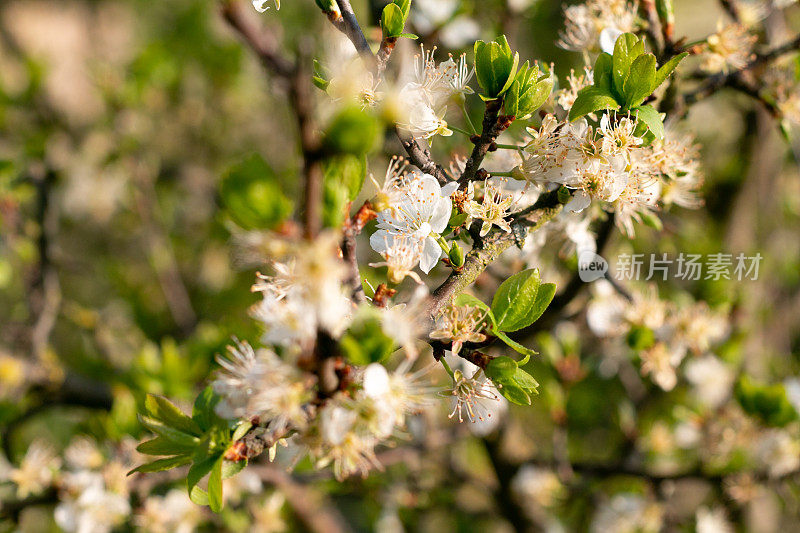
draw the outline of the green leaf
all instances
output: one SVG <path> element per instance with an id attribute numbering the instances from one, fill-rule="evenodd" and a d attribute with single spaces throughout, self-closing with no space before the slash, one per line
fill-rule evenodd
<path id="1" fill-rule="evenodd" d="M 231 438 L 232 441 L 236 441 L 244 437 L 247 433 L 254 425 L 248 421 L 242 421 L 238 425 Z"/>
<path id="2" fill-rule="evenodd" d="M 222 479 L 228 479 L 234 476 L 240 472 L 246 467 L 248 463 L 247 459 L 244 459 L 240 461 L 230 461 L 224 460 L 222 467 Z"/>
<path id="3" fill-rule="evenodd" d="M 583 116 L 601 109 L 619 109 L 619 105 L 613 97 L 602 89 L 593 86 L 589 86 L 580 90 L 574 103 L 569 112 L 569 120 L 574 121 Z"/>
<path id="4" fill-rule="evenodd" d="M 593 71 L 594 79 L 594 86 L 601 90 L 603 92 L 610 95 L 612 94 L 612 69 L 612 57 L 610 54 L 603 52 L 596 59 Z"/>
<path id="5" fill-rule="evenodd" d="M 283 187 L 272 170 L 260 155 L 252 154 L 241 162 L 231 167 L 220 181 L 219 194 L 226 213 L 238 224 L 245 229 L 274 229 L 289 217 L 294 209 L 294 202 L 283 193 Z"/>
<path id="6" fill-rule="evenodd" d="M 526 356 L 517 363 L 521 365 L 527 364 L 531 356 L 537 355 L 537 352 L 520 344 L 509 337 L 504 333 L 500 331 L 494 331 L 493 334 L 508 346 L 510 347 L 519 353 Z"/>
<path id="7" fill-rule="evenodd" d="M 402 33 L 404 28 L 405 18 L 401 9 L 396 3 L 390 3 L 384 7 L 381 17 L 381 25 L 384 37 L 393 38 L 399 37 Z"/>
<path id="8" fill-rule="evenodd" d="M 653 90 L 660 86 L 686 56 L 688 56 L 688 52 L 684 52 L 673 57 L 661 66 L 656 72 L 654 80 L 654 86 Z"/>
<path id="9" fill-rule="evenodd" d="M 653 107 L 649 105 L 643 105 L 645 106 L 640 106 L 633 109 L 636 113 L 637 119 L 643 121 L 648 127 L 651 132 L 659 139 L 663 138 L 664 134 L 664 128 L 661 114 Z"/>
<path id="10" fill-rule="evenodd" d="M 654 55 L 650 54 L 643 54 L 632 62 L 629 75 L 625 81 L 623 90 L 626 100 L 626 107 L 630 108 L 639 104 L 653 92 L 654 88 L 654 83 L 656 71 L 656 59 Z"/>
<path id="11" fill-rule="evenodd" d="M 513 381 L 509 381 L 501 384 L 498 388 L 498 392 L 510 402 L 519 405 L 531 405 L 531 399 L 529 394 L 521 387 Z"/>
<path id="12" fill-rule="evenodd" d="M 411 33 L 403 33 L 399 35 L 399 37 L 404 38 L 415 40 L 419 39 L 420 38 L 416 35 Z"/>
<path id="13" fill-rule="evenodd" d="M 538 269 L 527 269 L 512 276 L 502 283 L 493 297 L 491 308 L 497 323 L 497 327 L 500 331 L 513 332 L 529 325 L 532 321 L 530 317 L 536 298 L 540 283 L 540 279 Z"/>
<path id="14" fill-rule="evenodd" d="M 204 490 L 197 486 L 193 486 L 189 492 L 190 500 L 197 505 L 204 506 L 208 506 L 209 502 L 208 493 Z"/>
<path id="15" fill-rule="evenodd" d="M 612 60 L 612 70 L 613 88 L 616 96 L 621 97 L 624 95 L 624 84 L 630 72 L 630 68 L 635 59 L 644 52 L 644 45 L 635 34 L 629 33 L 625 33 L 618 37 L 613 51 Z"/>
<path id="16" fill-rule="evenodd" d="M 146 473 L 158 472 L 175 468 L 191 463 L 191 458 L 187 455 L 181 455 L 157 460 L 141 465 L 128 472 L 127 476 L 137 472 Z"/>
<path id="17" fill-rule="evenodd" d="M 396 4 L 400 9 L 403 15 L 406 20 L 409 15 L 411 4 L 411 0 L 393 0 L 394 4 Z"/>
<path id="18" fill-rule="evenodd" d="M 484 372 L 488 378 L 495 382 L 502 383 L 513 378 L 518 367 L 517 362 L 506 356 L 501 356 L 492 359 L 487 365 Z"/>
<path id="19" fill-rule="evenodd" d="M 190 468 L 187 475 L 187 487 L 190 497 L 192 497 L 195 489 L 199 483 L 206 475 L 210 473 L 217 463 L 223 459 L 221 454 L 212 454 L 195 461 Z M 206 492 L 201 489 L 202 493 Z"/>
<path id="20" fill-rule="evenodd" d="M 340 348 L 347 360 L 354 364 L 363 366 L 375 362 L 381 362 L 390 356 L 395 348 L 394 340 L 385 334 L 381 325 L 381 316 L 374 308 L 361 306 L 349 328 L 339 341 Z"/>
<path id="21" fill-rule="evenodd" d="M 147 394 L 145 401 L 145 408 L 151 417 L 185 433 L 200 436 L 203 432 L 196 422 L 186 415 L 177 407 L 164 397 Z"/>
<path id="22" fill-rule="evenodd" d="M 348 154 L 343 154 L 328 158 L 322 162 L 323 172 L 323 223 L 325 227 L 339 228 L 345 219 L 347 205 L 357 197 L 363 185 L 366 174 L 366 155 L 359 156 Z"/>
<path id="23" fill-rule="evenodd" d="M 519 104 L 520 80 L 515 80 L 506 93 L 503 103 L 505 112 L 506 115 L 517 116 L 519 113 Z"/>
<path id="24" fill-rule="evenodd" d="M 522 388 L 526 390 L 530 394 L 538 394 L 539 383 L 529 374 L 520 368 L 517 369 L 514 375 L 514 381 Z"/>
<path id="25" fill-rule="evenodd" d="M 328 151 L 334 153 L 345 153 L 357 155 L 362 155 L 372 150 L 376 143 L 380 130 L 378 119 L 370 113 L 362 110 L 354 105 L 340 111 L 331 121 L 326 131 L 323 144 Z"/>
<path id="26" fill-rule="evenodd" d="M 533 306 L 532 306 L 528 316 L 531 324 L 540 318 L 551 302 L 555 294 L 556 286 L 554 283 L 547 283 L 539 286 Z"/>
<path id="27" fill-rule="evenodd" d="M 140 443 L 137 447 L 136 450 L 143 454 L 159 456 L 168 456 L 186 454 L 191 454 L 195 449 L 195 445 L 189 446 L 190 445 L 179 444 L 159 436 L 154 439 Z"/>
<path id="28" fill-rule="evenodd" d="M 214 513 L 219 513 L 222 509 L 224 502 L 222 497 L 223 493 L 222 483 L 223 477 L 222 475 L 223 457 L 220 457 L 214 464 L 211 470 L 208 482 L 208 493 L 209 507 Z"/>
<path id="29" fill-rule="evenodd" d="M 743 376 L 735 386 L 735 397 L 745 412 L 760 419 L 765 425 L 776 427 L 783 427 L 798 419 L 798 413 L 789 401 L 783 384 L 764 385 L 753 382 L 748 376 Z"/>
<path id="30" fill-rule="evenodd" d="M 139 415 L 140 423 L 153 432 L 178 445 L 189 447 L 195 447 L 200 441 L 196 436 L 185 433 L 150 417 Z"/>
<path id="31" fill-rule="evenodd" d="M 221 398 L 214 392 L 212 387 L 209 385 L 197 397 L 193 406 L 192 417 L 205 432 L 215 426 L 222 426 L 225 422 L 215 413 L 215 408 Z"/>
<path id="32" fill-rule="evenodd" d="M 474 46 L 476 77 L 484 93 L 480 96 L 485 100 L 491 100 L 497 98 L 509 89 L 514 80 L 519 60 L 519 54 L 513 54 L 505 37 L 501 36 L 498 40 L 488 43 L 481 41 L 476 41 Z"/>

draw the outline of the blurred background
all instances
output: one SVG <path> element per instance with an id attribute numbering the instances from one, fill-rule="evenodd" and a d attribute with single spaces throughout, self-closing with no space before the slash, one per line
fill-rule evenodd
<path id="1" fill-rule="evenodd" d="M 0 440 L 0 531 L 58 531 L 69 523 L 69 496 L 50 481 L 25 477 L 25 459 L 33 451 L 65 472 L 98 471 L 121 498 L 104 504 L 125 518 L 110 521 L 114 529 L 154 531 L 276 531 L 338 527 L 353 530 L 485 531 L 536 530 L 565 531 L 694 531 L 702 522 L 741 531 L 800 531 L 800 449 L 796 411 L 800 402 L 800 218 L 797 130 L 787 115 L 783 130 L 768 109 L 746 95 L 724 90 L 691 106 L 681 129 L 694 133 L 701 148 L 704 208 L 663 213 L 661 231 L 640 225 L 632 241 L 614 229 L 605 240 L 605 258 L 624 253 L 762 253 L 758 280 L 672 281 L 658 288 L 663 297 L 700 302 L 726 318 L 729 334 L 713 348 L 724 367 L 707 379 L 721 378 L 723 401 L 705 408 L 693 401 L 698 388 L 721 385 L 683 380 L 668 392 L 607 362 L 614 348 L 591 332 L 584 313 L 597 292 L 581 287 L 565 307 L 546 316 L 529 335 L 542 356 L 528 367 L 543 386 L 532 407 L 511 406 L 498 427 L 476 432 L 455 423 L 423 424 L 412 438 L 380 456 L 387 472 L 338 483 L 302 464 L 292 476 L 268 465 L 244 473 L 221 516 L 191 505 L 176 477 L 149 481 L 123 475 L 138 459 L 133 449 L 144 433 L 135 416 L 146 392 L 167 395 L 185 408 L 206 383 L 231 336 L 255 340 L 259 333 L 246 311 L 257 299 L 249 290 L 256 270 L 235 244 L 225 195 L 249 188 L 248 176 L 220 187 L 230 167 L 258 153 L 274 187 L 265 194 L 283 194 L 287 211 L 296 210 L 301 162 L 285 88 L 270 77 L 220 16 L 219 5 L 210 0 L 22 0 L 0 2 Z M 557 47 L 564 5 L 548 0 L 414 0 L 411 30 L 441 54 L 469 52 L 475 39 L 505 34 L 523 57 L 552 63 L 559 78 L 583 67 L 583 56 Z M 310 0 L 284 0 L 280 10 L 252 16 L 279 39 L 288 56 L 330 58 L 348 45 Z M 695 42 L 716 31 L 726 2 L 675 0 L 676 35 Z M 784 43 L 800 29 L 800 9 L 792 5 L 758 23 L 760 45 Z M 768 408 L 746 410 L 733 392 L 742 375 L 763 386 L 778 384 L 781 390 Z M 573 272 L 569 258 L 554 252 L 542 260 L 542 279 L 566 287 Z M 368 38 L 378 39 L 382 0 L 352 0 Z M 403 150 L 388 133 L 382 150 L 370 157 L 370 171 L 381 176 L 390 156 Z M 466 154 L 463 141 L 454 137 L 434 143 L 442 159 Z M 418 43 L 403 39 L 393 59 L 392 72 L 417 52 Z M 779 441 L 766 460 L 755 449 L 768 437 Z M 692 57 L 681 67 L 688 86 L 700 60 Z M 364 243 L 360 250 L 364 263 L 377 258 Z M 514 124 L 508 138 L 524 136 L 524 124 Z M 632 471 L 625 460 L 633 455 L 643 467 Z"/>

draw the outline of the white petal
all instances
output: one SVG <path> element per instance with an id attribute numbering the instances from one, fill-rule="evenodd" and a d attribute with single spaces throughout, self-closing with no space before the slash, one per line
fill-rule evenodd
<path id="1" fill-rule="evenodd" d="M 422 255 L 420 262 L 420 269 L 427 274 L 437 263 L 442 254 L 442 249 L 433 238 L 428 237 L 424 240 Z"/>
<path id="2" fill-rule="evenodd" d="M 456 181 L 449 182 L 441 187 L 441 196 L 448 197 L 452 195 L 459 187 L 459 183 Z"/>
<path id="3" fill-rule="evenodd" d="M 572 201 L 571 199 L 565 207 L 567 211 L 576 213 L 581 211 L 589 206 L 591 202 L 589 195 L 583 190 L 579 190 L 575 192 Z"/>
<path id="4" fill-rule="evenodd" d="M 379 253 L 383 253 L 392 246 L 394 239 L 394 235 L 383 229 L 379 229 L 370 236 L 370 244 L 373 249 L 374 250 Z"/>
<path id="5" fill-rule="evenodd" d="M 599 39 L 599 43 L 602 51 L 613 55 L 614 48 L 617 38 L 623 34 L 624 32 L 613 26 L 609 26 L 601 31 Z"/>
<path id="6" fill-rule="evenodd" d="M 435 206 L 431 215 L 430 224 L 432 232 L 441 233 L 445 229 L 450 218 L 452 210 L 452 203 L 450 199 L 446 197 L 442 198 L 440 197 Z"/>
<path id="7" fill-rule="evenodd" d="M 363 377 L 363 389 L 365 394 L 369 397 L 375 399 L 381 398 L 388 392 L 389 386 L 389 376 L 384 366 L 378 363 L 372 363 L 366 367 Z"/>

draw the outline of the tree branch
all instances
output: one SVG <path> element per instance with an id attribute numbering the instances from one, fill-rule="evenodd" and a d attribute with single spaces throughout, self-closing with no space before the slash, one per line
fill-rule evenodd
<path id="1" fill-rule="evenodd" d="M 349 0 L 336 0 L 340 10 L 340 14 L 328 15 L 329 20 L 333 23 L 334 26 L 347 36 L 361 56 L 367 60 L 370 64 L 374 64 L 374 57 L 370 47 L 363 33 L 351 6 Z"/>
<path id="2" fill-rule="evenodd" d="M 514 119 L 512 116 L 498 116 L 503 103 L 502 97 L 498 99 L 487 101 L 482 124 L 482 132 L 479 138 L 475 141 L 475 145 L 471 154 L 466 163 L 464 171 L 458 181 L 463 189 L 469 181 L 474 180 L 485 156 L 488 152 L 492 144 L 502 132 L 506 130 Z"/>
<path id="3" fill-rule="evenodd" d="M 404 137 L 398 128 L 396 128 L 397 135 L 400 140 L 402 145 L 409 157 L 409 160 L 423 172 L 434 176 L 442 186 L 451 181 L 442 167 L 433 161 L 429 147 L 424 140 L 420 141 L 412 137 L 408 138 Z"/>

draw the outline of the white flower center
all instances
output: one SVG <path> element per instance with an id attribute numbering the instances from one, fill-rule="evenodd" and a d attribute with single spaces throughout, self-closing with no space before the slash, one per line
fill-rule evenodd
<path id="1" fill-rule="evenodd" d="M 429 236 L 432 230 L 431 225 L 427 221 L 421 223 L 418 228 L 414 233 L 415 237 L 422 238 Z"/>

